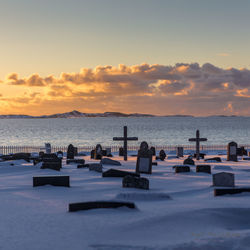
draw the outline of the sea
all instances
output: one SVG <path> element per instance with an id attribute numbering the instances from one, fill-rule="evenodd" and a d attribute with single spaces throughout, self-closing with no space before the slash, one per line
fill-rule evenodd
<path id="1" fill-rule="evenodd" d="M 93 146 L 99 143 L 103 145 L 108 145 L 113 146 L 118 145 L 122 145 L 122 142 L 113 141 L 113 137 L 123 136 L 123 126 L 128 126 L 128 136 L 134 137 L 138 137 L 139 141 L 131 141 L 128 145 L 138 145 L 142 141 L 146 141 L 151 145 L 189 145 L 194 143 L 188 141 L 189 138 L 195 137 L 197 128 L 200 130 L 200 136 L 209 139 L 202 144 L 207 145 L 225 145 L 231 141 L 235 141 L 239 144 L 250 144 L 250 117 L 135 117 L 131 118 L 109 117 L 87 117 L 85 118 L 71 118 L 35 119 L 0 119 L 0 146 L 42 146 L 45 142 L 49 142 L 54 146 L 66 146 L 71 143 L 75 146 Z"/>

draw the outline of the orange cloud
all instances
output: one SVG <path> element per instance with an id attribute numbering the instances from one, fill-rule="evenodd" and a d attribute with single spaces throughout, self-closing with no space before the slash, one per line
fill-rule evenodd
<path id="1" fill-rule="evenodd" d="M 6 90 L 4 95 L 0 97 L 0 103 L 4 106 L 5 113 L 16 113 L 21 111 L 28 114 L 44 114 L 68 111 L 73 108 L 86 112 L 119 111 L 124 112 L 136 112 L 162 114 L 185 113 L 198 115 L 201 114 L 222 114 L 228 112 L 232 112 L 229 105 L 234 108 L 233 112 L 238 112 L 242 114 L 249 115 L 250 111 L 250 103 L 248 98 L 250 98 L 250 71 L 246 69 L 223 69 L 208 63 L 201 66 L 197 63 L 189 64 L 180 63 L 173 66 L 169 66 L 154 64 L 153 65 L 145 64 L 129 66 L 124 65 L 112 66 L 98 66 L 93 69 L 84 68 L 77 72 L 70 73 L 65 71 L 58 77 L 51 75 L 43 77 L 36 73 L 26 77 L 20 78 L 17 73 L 11 73 L 1 83 L 1 89 L 12 87 L 17 89 L 16 95 L 12 91 L 10 96 Z"/>

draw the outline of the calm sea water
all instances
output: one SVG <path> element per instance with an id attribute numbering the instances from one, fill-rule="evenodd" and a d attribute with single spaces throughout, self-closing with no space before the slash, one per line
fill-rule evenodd
<path id="1" fill-rule="evenodd" d="M 123 125 L 128 125 L 128 136 L 138 136 L 140 141 L 145 140 L 152 145 L 178 145 L 180 144 L 189 145 L 188 138 L 195 136 L 196 129 L 200 130 L 201 137 L 205 137 L 209 140 L 204 144 L 226 144 L 232 140 L 242 144 L 250 144 L 250 117 L 212 117 L 208 118 L 176 117 L 133 118 L 100 118 L 55 119 L 0 119 L 0 145 L 23 145 L 42 146 L 45 142 L 49 142 L 55 146 L 65 146 L 71 143 L 76 146 L 92 146 L 98 143 L 105 145 L 120 145 L 121 143 L 112 141 L 113 136 L 123 136 Z M 130 142 L 130 145 L 138 145 L 138 142 Z"/>

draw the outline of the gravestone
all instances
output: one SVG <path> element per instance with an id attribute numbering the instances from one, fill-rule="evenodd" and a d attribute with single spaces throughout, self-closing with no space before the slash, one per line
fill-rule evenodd
<path id="1" fill-rule="evenodd" d="M 58 151 L 56 154 L 58 158 L 62 159 L 63 157 L 63 152 L 62 151 Z"/>
<path id="2" fill-rule="evenodd" d="M 222 162 L 222 161 L 220 157 L 212 157 L 214 158 L 209 158 L 205 159 L 205 162 Z"/>
<path id="3" fill-rule="evenodd" d="M 247 157 L 247 149 L 246 151 L 244 147 L 239 147 L 241 148 L 237 148 L 237 154 L 238 156 L 242 156 L 246 155 Z"/>
<path id="4" fill-rule="evenodd" d="M 177 165 L 177 166 L 172 167 L 175 169 L 175 173 L 190 172 L 190 167 L 188 166 Z"/>
<path id="5" fill-rule="evenodd" d="M 184 148 L 182 147 L 177 147 L 177 157 L 184 157 Z"/>
<path id="6" fill-rule="evenodd" d="M 104 165 L 106 165 L 104 164 L 111 165 L 121 166 L 121 163 L 118 161 L 107 158 L 101 158 L 103 159 L 99 162 Z"/>
<path id="7" fill-rule="evenodd" d="M 122 137 L 113 137 L 113 140 L 116 141 L 122 141 L 124 142 L 123 151 L 124 161 L 127 161 L 127 142 L 130 141 L 137 141 L 138 139 L 138 137 L 128 137 L 127 134 L 127 126 L 124 126 L 124 136 Z"/>
<path id="8" fill-rule="evenodd" d="M 97 144 L 94 152 L 94 159 L 97 160 L 101 160 L 102 158 L 102 146 L 99 144 Z"/>
<path id="9" fill-rule="evenodd" d="M 188 157 L 188 158 L 184 160 L 183 164 L 186 165 L 195 165 L 195 162 L 190 158 L 192 157 Z"/>
<path id="10" fill-rule="evenodd" d="M 200 133 L 198 129 L 196 132 L 196 138 L 190 138 L 189 141 L 192 142 L 196 142 L 196 159 L 199 160 L 200 158 L 200 142 L 207 141 L 207 138 L 200 138 Z"/>
<path id="11" fill-rule="evenodd" d="M 151 146 L 153 147 L 150 147 L 150 149 L 152 153 L 153 157 L 154 156 L 156 155 L 156 151 L 155 147 Z"/>
<path id="12" fill-rule="evenodd" d="M 239 161 L 237 159 L 237 143 L 232 141 L 232 142 L 229 143 L 227 147 L 227 161 L 237 161 L 235 162 Z"/>
<path id="13" fill-rule="evenodd" d="M 107 150 L 105 149 L 106 150 L 102 150 L 102 156 L 107 156 Z"/>
<path id="14" fill-rule="evenodd" d="M 146 178 L 144 178 L 128 175 L 124 177 L 122 183 L 123 187 L 132 188 L 144 189 L 148 190 L 149 188 L 149 180 Z"/>
<path id="15" fill-rule="evenodd" d="M 68 176 L 36 176 L 38 177 L 33 177 L 33 187 L 46 185 L 61 186 L 70 187 L 70 177 Z"/>
<path id="16" fill-rule="evenodd" d="M 148 145 L 147 142 L 143 141 L 140 146 L 140 148 L 138 152 L 137 158 L 136 169 L 136 173 L 142 173 L 151 174 L 152 172 L 152 151 L 148 149 Z"/>
<path id="17" fill-rule="evenodd" d="M 166 154 L 164 150 L 160 150 L 159 155 L 160 156 L 156 156 L 156 160 L 159 160 L 164 161 L 166 157 Z"/>
<path id="18" fill-rule="evenodd" d="M 220 172 L 222 173 L 213 174 L 213 186 L 229 187 L 233 187 L 235 186 L 234 181 L 234 174 L 226 172 Z"/>
<path id="19" fill-rule="evenodd" d="M 45 150 L 46 154 L 51 154 L 51 144 L 49 143 L 45 143 Z"/>
<path id="20" fill-rule="evenodd" d="M 55 154 L 43 154 L 43 155 L 42 159 L 41 159 L 43 163 L 42 164 L 41 169 L 50 169 L 58 171 L 62 168 L 62 159 L 57 157 L 57 155 Z"/>
<path id="21" fill-rule="evenodd" d="M 120 147 L 119 150 L 119 156 L 124 156 L 124 152 L 123 147 Z"/>
<path id="22" fill-rule="evenodd" d="M 75 154 L 75 149 L 73 145 L 71 144 L 70 143 L 67 149 L 67 159 L 74 159 L 74 154 L 75 156 L 74 152 Z"/>
<path id="23" fill-rule="evenodd" d="M 95 201 L 93 202 L 87 202 L 73 203 L 69 204 L 69 212 L 73 212 L 83 210 L 97 209 L 104 208 L 112 208 L 127 207 L 133 209 L 137 208 L 136 207 L 135 204 L 130 202 L 114 201 Z"/>
<path id="24" fill-rule="evenodd" d="M 93 159 L 94 159 L 95 152 L 94 148 L 93 150 L 91 150 L 90 154 L 90 158 Z"/>
<path id="25" fill-rule="evenodd" d="M 90 171 L 92 171 L 101 172 L 102 174 L 102 169 L 103 169 L 101 164 L 97 163 L 92 163 L 88 164 L 89 166 L 88 167 Z"/>
<path id="26" fill-rule="evenodd" d="M 211 174 L 211 166 L 209 165 L 197 165 L 196 168 L 196 172 L 199 172 Z"/>
<path id="27" fill-rule="evenodd" d="M 106 148 L 106 153 L 107 157 L 113 157 L 111 150 L 111 148 Z"/>
<path id="28" fill-rule="evenodd" d="M 119 170 L 115 169 L 110 169 L 102 173 L 102 177 L 124 177 L 128 175 L 133 176 L 140 177 L 140 174 L 130 172 L 126 171 Z"/>
<path id="29" fill-rule="evenodd" d="M 214 196 L 219 196 L 226 195 L 231 194 L 229 195 L 237 194 L 245 192 L 250 192 L 250 188 L 224 188 L 222 189 L 214 189 Z"/>

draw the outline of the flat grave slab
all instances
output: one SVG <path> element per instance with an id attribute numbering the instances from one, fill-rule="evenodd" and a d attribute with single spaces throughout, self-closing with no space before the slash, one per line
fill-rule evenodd
<path id="1" fill-rule="evenodd" d="M 124 177 L 128 175 L 133 176 L 140 177 L 140 174 L 131 172 L 125 171 L 114 169 L 110 169 L 102 173 L 102 177 Z"/>
<path id="2" fill-rule="evenodd" d="M 214 196 L 220 196 L 230 194 L 230 195 L 237 194 L 245 192 L 250 192 L 250 187 L 248 188 L 232 188 L 214 189 Z"/>
<path id="3" fill-rule="evenodd" d="M 33 177 L 33 187 L 46 185 L 61 186 L 70 187 L 70 177 L 68 176 L 37 176 Z"/>
<path id="4" fill-rule="evenodd" d="M 133 209 L 137 208 L 136 207 L 134 203 L 130 202 L 126 202 L 108 201 L 96 201 L 92 202 L 85 202 L 73 203 L 69 204 L 69 212 L 73 212 L 83 210 L 97 209 L 104 208 L 112 208 L 127 207 Z"/>
<path id="5" fill-rule="evenodd" d="M 74 163 L 77 164 L 85 164 L 85 160 L 83 159 L 67 159 L 66 162 L 66 164 Z"/>

